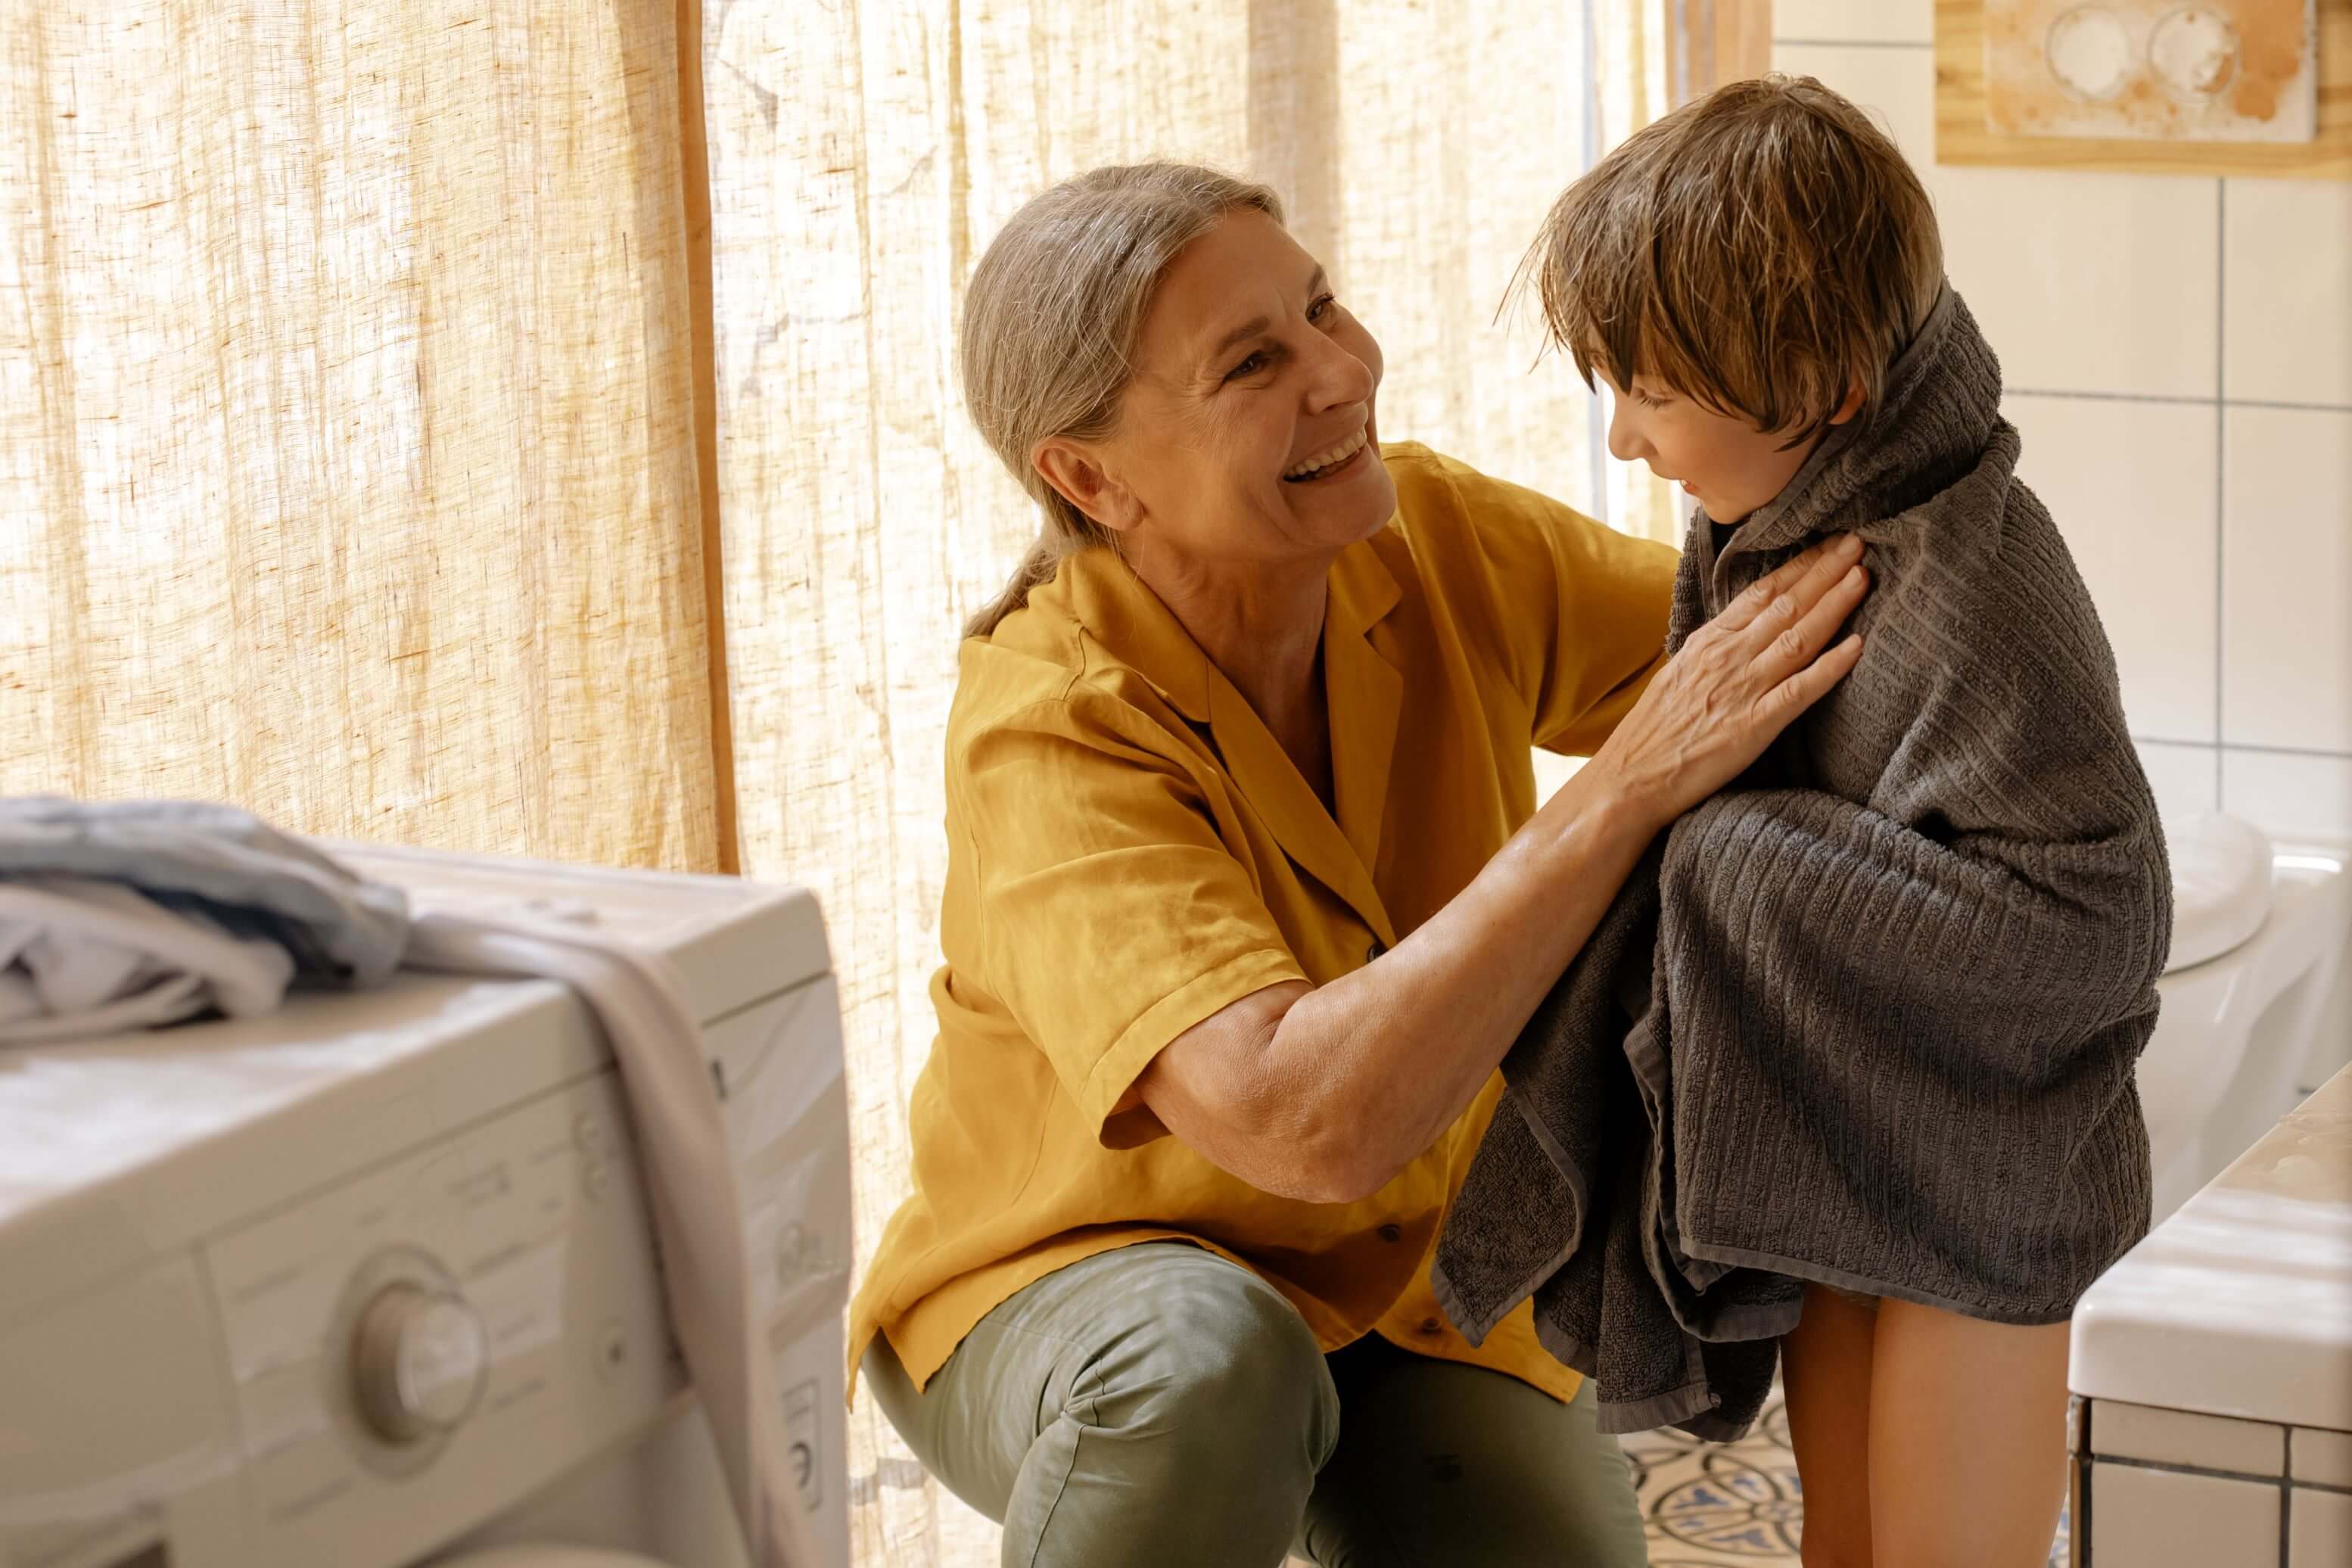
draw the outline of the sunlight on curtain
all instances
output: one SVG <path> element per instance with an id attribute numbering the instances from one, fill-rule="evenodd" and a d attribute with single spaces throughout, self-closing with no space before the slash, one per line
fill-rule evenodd
<path id="1" fill-rule="evenodd" d="M 1711 18 L 1690 14 L 1713 10 L 1701 0 L 1609 0 L 1589 6 L 1593 54 L 1595 151 L 1605 152 L 1706 84 L 1694 82 L 1681 67 L 1687 58 L 1686 42 L 1692 26 L 1712 27 Z M 1654 479 L 1643 464 L 1606 464 L 1602 516 L 1628 532 L 1680 544 L 1684 512 L 1677 503 L 1680 491 Z"/>
<path id="2" fill-rule="evenodd" d="M 672 8 L 599 0 L 352 0 L 332 6 L 219 0 L 50 0 L 0 7 L 0 793 L 206 796 L 240 802 L 295 829 L 622 864 L 718 865 L 677 144 L 677 78 Z"/>
<path id="3" fill-rule="evenodd" d="M 1135 0 L 1080 8 L 1044 0 L 887 0 L 815 8 L 792 0 L 705 0 L 706 86 L 714 216 L 721 529 L 740 816 L 746 873 L 814 886 L 826 910 L 847 1012 L 858 1233 L 867 1246 L 905 1192 L 907 1098 L 929 1050 L 943 847 L 940 746 L 961 620 L 996 589 L 1037 524 L 1029 505 L 969 426 L 955 378 L 953 342 L 962 289 L 983 247 L 1017 205 L 1054 180 L 1102 163 L 1163 154 L 1208 161 L 1268 179 L 1286 196 L 1295 227 L 1384 346 L 1383 435 L 1419 439 L 1591 510 L 1604 503 L 1591 399 L 1564 360 L 1537 361 L 1533 323 L 1495 321 L 1506 284 L 1546 207 L 1587 160 L 1601 131 L 1587 88 L 1599 57 L 1579 5 L 1550 0 Z M 927 1479 L 868 1401 L 851 1420 L 853 1533 L 862 1563 L 897 1566 L 993 1563 L 994 1530 Z M 1629 509 L 1623 486 L 1613 516 L 1654 528 L 1655 517 Z"/>
<path id="4" fill-rule="evenodd" d="M 1342 295 L 1382 343 L 1389 365 L 1379 405 L 1383 436 L 1421 440 L 1496 475 L 1539 489 L 1590 512 L 1597 510 L 1592 398 L 1563 356 L 1538 358 L 1542 338 L 1531 300 L 1505 322 L 1495 319 L 1529 240 L 1553 201 L 1583 165 L 1589 79 L 1572 6 L 1462 0 L 1346 0 L 1336 17 L 1337 113 L 1321 122 L 1339 194 L 1330 238 L 1307 237 L 1330 261 Z"/>

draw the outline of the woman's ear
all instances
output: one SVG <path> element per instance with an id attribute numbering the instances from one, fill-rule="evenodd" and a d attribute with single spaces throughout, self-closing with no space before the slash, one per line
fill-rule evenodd
<path id="1" fill-rule="evenodd" d="M 1109 473 L 1099 448 L 1069 437 L 1051 437 L 1037 444 L 1031 453 L 1032 465 L 1058 494 L 1098 525 L 1121 533 L 1132 530 L 1141 520 L 1141 507 L 1130 489 Z"/>

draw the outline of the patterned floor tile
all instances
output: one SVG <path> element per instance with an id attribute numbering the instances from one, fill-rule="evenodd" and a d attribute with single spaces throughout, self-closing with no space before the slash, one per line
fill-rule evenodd
<path id="1" fill-rule="evenodd" d="M 1648 1533 L 1651 1568 L 1790 1568 L 1799 1563 L 1803 1502 L 1781 1398 L 1777 1388 L 1751 1434 L 1738 1444 L 1708 1444 L 1668 1428 L 1621 1438 L 1634 1476 Z M 2052 1568 L 2067 1568 L 2068 1522 L 2063 1518 L 2049 1560 Z"/>

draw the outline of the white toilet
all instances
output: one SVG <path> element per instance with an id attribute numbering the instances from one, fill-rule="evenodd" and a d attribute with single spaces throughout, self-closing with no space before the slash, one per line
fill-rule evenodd
<path id="1" fill-rule="evenodd" d="M 2162 1014 L 2137 1070 L 2155 1169 L 2153 1222 L 2161 1222 L 2262 1136 L 2297 1101 L 2352 1058 L 2352 1033 L 2326 1015 L 2352 932 L 2352 856 L 2341 847 L 2275 847 L 2260 830 L 2227 816 L 2209 815 L 2166 826 L 2177 891 L 2172 957 L 2158 987 Z"/>

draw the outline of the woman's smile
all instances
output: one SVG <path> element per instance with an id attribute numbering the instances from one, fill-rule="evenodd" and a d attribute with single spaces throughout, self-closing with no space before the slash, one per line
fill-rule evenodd
<path id="1" fill-rule="evenodd" d="M 1294 466 L 1283 475 L 1284 482 L 1293 484 L 1319 483 L 1361 468 L 1363 456 L 1370 447 L 1369 421 L 1351 435 Z"/>

